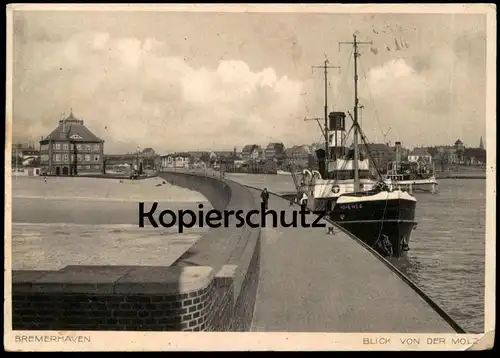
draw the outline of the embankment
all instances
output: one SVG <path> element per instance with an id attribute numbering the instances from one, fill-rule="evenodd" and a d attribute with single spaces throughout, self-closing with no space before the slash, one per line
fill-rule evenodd
<path id="1" fill-rule="evenodd" d="M 436 176 L 437 179 L 486 179 L 486 174 L 485 172 L 477 173 L 470 173 L 464 172 L 452 173 L 444 172 L 442 173 L 437 173 Z"/>
<path id="2" fill-rule="evenodd" d="M 156 331 L 160 330 L 223 331 L 248 331 L 251 323 L 257 290 L 260 262 L 260 228 L 240 227 L 212 228 L 189 250 L 170 267 L 142 266 L 68 266 L 58 271 L 12 271 L 12 286 L 13 330 L 129 330 Z M 214 208 L 220 210 L 256 210 L 256 204 L 248 188 L 230 181 L 222 181 L 217 178 L 195 173 L 163 172 L 158 175 L 171 184 L 200 192 L 209 200 Z"/>

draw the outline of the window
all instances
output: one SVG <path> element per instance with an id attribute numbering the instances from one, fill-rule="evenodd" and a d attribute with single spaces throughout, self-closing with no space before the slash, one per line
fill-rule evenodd
<path id="1" fill-rule="evenodd" d="M 62 149 L 61 148 L 61 144 L 60 143 L 56 143 L 53 145 L 53 149 L 58 150 Z"/>
<path id="2" fill-rule="evenodd" d="M 84 161 L 88 162 L 88 161 L 92 160 L 90 159 L 90 155 L 86 154 L 88 155 L 85 155 L 85 157 Z"/>
<path id="3" fill-rule="evenodd" d="M 98 170 L 99 168 L 100 170 L 100 166 L 99 165 L 95 165 L 94 168 Z"/>
<path id="4" fill-rule="evenodd" d="M 85 168 L 86 169 L 90 169 L 90 165 L 86 165 Z"/>
<path id="5" fill-rule="evenodd" d="M 61 160 L 61 155 L 59 154 L 55 154 L 55 160 L 56 162 L 60 162 Z"/>
<path id="6" fill-rule="evenodd" d="M 77 165 L 77 169 L 82 169 L 82 165 Z"/>
<path id="7" fill-rule="evenodd" d="M 98 162 L 100 158 L 100 156 L 98 155 L 94 155 L 94 161 L 97 161 Z"/>
<path id="8" fill-rule="evenodd" d="M 93 145 L 94 149 L 93 150 L 98 152 L 99 150 L 100 152 L 100 145 L 99 144 L 95 144 Z"/>
<path id="9" fill-rule="evenodd" d="M 62 146 L 63 150 L 69 150 L 69 144 L 68 143 L 64 143 Z"/>
<path id="10" fill-rule="evenodd" d="M 82 145 L 81 144 L 77 144 L 77 150 L 82 150 Z"/>
<path id="11" fill-rule="evenodd" d="M 66 162 L 68 161 L 68 154 L 63 154 L 63 161 Z"/>
<path id="12" fill-rule="evenodd" d="M 81 154 L 77 154 L 77 161 L 82 161 L 83 159 L 81 158 L 83 158 Z"/>
<path id="13" fill-rule="evenodd" d="M 74 154 L 71 154 L 71 162 L 74 162 Z"/>
<path id="14" fill-rule="evenodd" d="M 89 145 L 85 145 L 85 150 L 87 151 L 91 151 L 91 145 L 87 144 Z"/>

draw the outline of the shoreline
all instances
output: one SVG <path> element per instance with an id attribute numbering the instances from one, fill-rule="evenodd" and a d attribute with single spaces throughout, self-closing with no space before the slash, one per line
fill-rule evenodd
<path id="1" fill-rule="evenodd" d="M 441 179 L 439 180 L 446 179 L 481 179 L 485 180 L 486 178 L 486 173 L 481 173 L 475 174 L 477 173 L 471 174 L 457 174 L 451 173 L 453 174 L 436 174 L 436 179 Z"/>

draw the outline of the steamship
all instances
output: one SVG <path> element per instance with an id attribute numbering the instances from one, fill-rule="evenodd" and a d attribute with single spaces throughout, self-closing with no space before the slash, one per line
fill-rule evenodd
<path id="1" fill-rule="evenodd" d="M 415 217 L 416 199 L 407 192 L 396 188 L 390 188 L 377 170 L 378 179 L 373 178 L 369 169 L 370 158 L 368 150 L 366 159 L 358 147 L 358 135 L 366 146 L 369 146 L 358 122 L 359 101 L 357 95 L 358 78 L 357 74 L 358 42 L 354 34 L 354 64 L 355 73 L 354 80 L 355 96 L 353 116 L 348 112 L 352 120 L 353 142 L 351 148 L 347 148 L 345 144 L 347 137 L 345 131 L 345 112 L 331 112 L 325 120 L 325 149 L 317 149 L 316 154 L 318 161 L 318 170 L 304 170 L 298 186 L 299 192 L 307 194 L 309 209 L 326 211 L 330 219 L 384 256 L 403 257 L 409 249 L 409 244 L 412 231 L 416 225 Z M 327 99 L 325 90 L 325 113 Z"/>

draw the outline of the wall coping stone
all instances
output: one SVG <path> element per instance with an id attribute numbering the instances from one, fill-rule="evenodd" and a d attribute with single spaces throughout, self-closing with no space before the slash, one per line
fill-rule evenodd
<path id="1" fill-rule="evenodd" d="M 118 280 L 115 286 L 115 293 L 120 294 L 177 294 L 193 292 L 208 287 L 214 276 L 214 272 L 213 268 L 206 266 L 179 266 L 175 267 L 139 267 L 133 270 Z"/>
<path id="2" fill-rule="evenodd" d="M 218 278 L 230 278 L 234 277 L 235 274 L 238 267 L 238 265 L 224 265 L 219 271 L 216 276 Z"/>
<path id="3" fill-rule="evenodd" d="M 57 271 L 12 271 L 13 293 L 73 293 L 96 294 L 159 294 L 166 295 L 187 293 L 206 288 L 214 277 L 214 270 L 210 267 L 205 266 L 189 267 L 147 266 L 83 266 L 71 265 Z"/>

